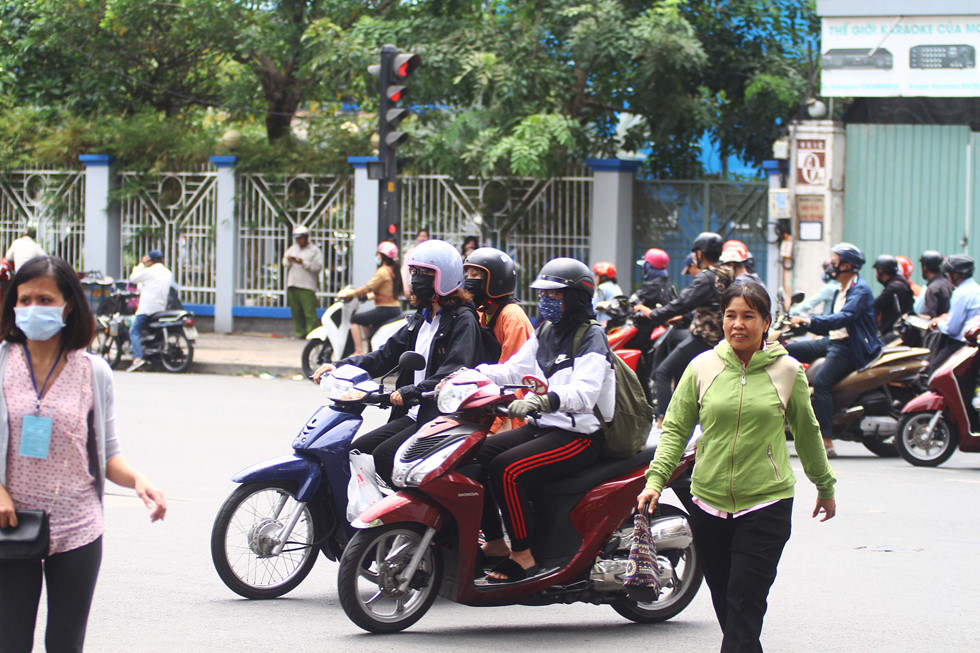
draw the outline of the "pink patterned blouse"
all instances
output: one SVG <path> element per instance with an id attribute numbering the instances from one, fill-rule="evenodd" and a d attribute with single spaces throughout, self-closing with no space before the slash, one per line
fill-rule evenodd
<path id="1" fill-rule="evenodd" d="M 6 488 L 18 509 L 45 510 L 49 512 L 51 534 L 49 555 L 70 551 L 95 541 L 104 531 L 102 506 L 90 468 L 88 415 L 93 409 L 93 396 L 90 364 L 81 351 L 68 352 L 65 366 L 57 377 L 50 382 L 41 400 L 40 416 L 53 419 L 51 441 L 47 459 L 20 456 L 23 417 L 35 414 L 36 396 L 23 346 L 16 345 L 11 347 L 3 380 L 3 389 L 9 416 L 10 444 L 7 457 Z M 38 371 L 38 388 L 43 384 L 46 372 Z"/>

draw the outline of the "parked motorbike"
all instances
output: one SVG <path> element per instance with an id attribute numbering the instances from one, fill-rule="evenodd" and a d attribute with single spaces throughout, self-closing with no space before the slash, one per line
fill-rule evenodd
<path id="1" fill-rule="evenodd" d="M 337 584 L 341 603 L 350 619 L 364 630 L 377 633 L 402 631 L 424 616 L 438 594 L 457 603 L 474 606 L 537 605 L 578 602 L 608 605 L 629 620 L 645 623 L 659 622 L 675 616 L 690 603 L 701 584 L 702 574 L 685 510 L 662 503 L 650 522 L 661 567 L 662 593 L 654 600 L 640 601 L 630 595 L 623 581 L 628 568 L 636 497 L 644 485 L 644 475 L 655 449 L 649 448 L 629 459 L 603 459 L 579 473 L 541 486 L 533 499 L 540 522 L 532 538 L 532 550 L 541 570 L 528 579 L 510 583 L 489 583 L 477 562 L 481 514 L 485 491 L 470 464 L 501 408 L 515 398 L 513 386 L 498 386 L 475 370 L 465 370 L 443 382 L 436 395 L 442 416 L 425 425 L 398 449 L 393 474 L 394 485 L 405 488 L 373 505 L 353 522 L 356 531 L 341 558 Z M 694 458 L 690 450 L 672 476 L 673 487 L 683 494 Z M 544 381 L 526 376 L 527 387 L 546 392 Z"/>
<path id="2" fill-rule="evenodd" d="M 978 413 L 977 381 L 980 367 L 977 344 L 980 328 L 974 327 L 965 334 L 969 344 L 961 348 L 940 365 L 928 380 L 928 390 L 908 402 L 903 409 L 895 444 L 898 454 L 914 466 L 937 466 L 949 459 L 958 448 L 965 452 L 980 452 L 980 417 Z"/>
<path id="3" fill-rule="evenodd" d="M 363 421 L 362 414 L 368 404 L 389 408 L 388 393 L 361 368 L 344 364 L 320 380 L 325 403 L 313 413 L 292 442 L 293 454 L 271 459 L 241 470 L 231 479 L 240 485 L 224 502 L 214 521 L 211 537 L 212 562 L 222 581 L 234 592 L 249 599 L 266 599 L 279 597 L 297 587 L 311 571 L 320 551 L 330 560 L 338 560 L 353 532 L 347 521 L 347 489 L 350 476 L 348 450 Z M 425 365 L 422 356 L 409 351 L 398 360 L 401 368 L 415 370 Z"/>
<path id="4" fill-rule="evenodd" d="M 356 311 L 360 302 L 351 296 L 348 300 L 337 300 L 322 314 L 320 326 L 311 331 L 306 337 L 308 341 L 301 355 L 301 364 L 304 375 L 308 377 L 322 364 L 339 360 L 353 352 L 353 341 L 350 334 L 351 324 L 351 317 Z M 368 351 L 373 351 L 379 348 L 402 327 L 406 324 L 406 314 L 383 324 L 371 334 Z"/>
<path id="5" fill-rule="evenodd" d="M 151 314 L 142 335 L 143 357 L 151 366 L 158 364 L 170 373 L 186 372 L 192 364 L 194 348 L 198 335 L 193 313 L 180 309 L 162 311 Z M 136 292 L 118 291 L 108 303 L 114 312 L 110 312 L 102 306 L 97 312 L 95 337 L 88 350 L 105 358 L 113 369 L 118 368 L 123 357 L 131 358 L 132 352 L 129 331 L 134 316 L 129 301 L 139 296 Z"/>

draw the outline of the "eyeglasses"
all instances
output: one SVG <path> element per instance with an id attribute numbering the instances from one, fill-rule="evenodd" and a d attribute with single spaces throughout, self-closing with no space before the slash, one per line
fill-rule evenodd
<path id="1" fill-rule="evenodd" d="M 563 299 L 563 290 L 557 289 L 549 289 L 545 290 L 538 290 L 538 294 L 539 298 L 546 298 L 550 299 L 555 300 Z"/>

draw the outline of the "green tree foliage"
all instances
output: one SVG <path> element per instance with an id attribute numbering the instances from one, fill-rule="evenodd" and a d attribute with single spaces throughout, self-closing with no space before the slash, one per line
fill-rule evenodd
<path id="1" fill-rule="evenodd" d="M 9 147 L 13 153 L 44 152 L 56 159 L 85 146 L 144 161 L 146 169 L 220 151 L 221 134 L 232 127 L 245 135 L 237 151 L 246 166 L 257 169 L 317 164 L 341 170 L 348 155 L 373 155 L 369 136 L 376 130 L 377 80 L 366 72 L 385 42 L 421 54 L 424 63 L 408 82 L 414 116 L 402 124 L 413 136 L 398 152 L 408 165 L 458 174 L 513 174 L 546 177 L 588 157 L 610 157 L 622 152 L 648 151 L 647 172 L 660 178 L 701 176 L 699 141 L 709 133 L 725 157 L 736 154 L 755 164 L 768 157 L 775 131 L 797 112 L 813 89 L 812 46 L 820 29 L 810 0 L 531 0 L 155 0 L 0 0 L 0 111 L 8 124 L 37 121 L 37 138 L 50 140 L 49 146 Z M 139 126 L 114 136 L 106 132 L 119 122 Z M 358 106 L 358 113 L 341 113 L 341 104 Z M 156 152 L 154 142 L 165 150 L 169 133 L 172 153 Z M 30 131 L 17 131 L 17 139 L 29 139 Z"/>

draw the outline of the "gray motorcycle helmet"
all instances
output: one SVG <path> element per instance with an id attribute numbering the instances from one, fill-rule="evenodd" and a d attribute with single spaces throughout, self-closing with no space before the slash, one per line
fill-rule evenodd
<path id="1" fill-rule="evenodd" d="M 434 286 L 436 294 L 442 297 L 450 295 L 462 286 L 464 276 L 462 259 L 458 250 L 450 244 L 441 240 L 431 239 L 417 245 L 408 257 L 407 263 L 409 267 L 420 267 L 434 270 Z"/>

